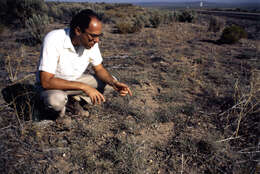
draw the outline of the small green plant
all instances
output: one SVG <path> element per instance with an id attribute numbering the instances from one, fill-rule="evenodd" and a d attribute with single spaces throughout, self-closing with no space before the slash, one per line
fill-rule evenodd
<path id="1" fill-rule="evenodd" d="M 236 25 L 231 25 L 233 26 L 226 27 L 223 31 L 221 36 L 219 40 L 220 43 L 232 44 L 236 43 L 242 38 L 247 38 L 247 34 L 245 30 L 241 27 Z"/>
<path id="2" fill-rule="evenodd" d="M 49 20 L 48 16 L 44 15 L 45 16 L 36 15 L 34 15 L 26 21 L 26 27 L 29 31 L 30 37 L 32 38 L 32 42 L 37 43 L 41 43 L 43 38 L 46 33 L 46 28 L 49 24 Z"/>
<path id="3" fill-rule="evenodd" d="M 217 32 L 218 32 L 224 27 L 225 23 L 225 21 L 218 17 L 216 17 L 212 16 L 210 19 L 208 31 Z"/>

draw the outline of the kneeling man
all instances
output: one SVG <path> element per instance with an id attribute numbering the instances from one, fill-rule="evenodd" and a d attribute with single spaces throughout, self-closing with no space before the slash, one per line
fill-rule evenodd
<path id="1" fill-rule="evenodd" d="M 102 93 L 109 86 L 120 93 L 121 96 L 132 95 L 131 91 L 127 85 L 116 80 L 102 65 L 102 57 L 98 45 L 99 39 L 102 35 L 102 24 L 97 15 L 97 14 L 92 11 L 87 9 L 80 12 L 73 17 L 70 24 L 70 28 L 64 29 L 60 29 L 52 31 L 45 36 L 38 67 L 37 78 L 37 82 L 41 87 L 40 94 L 46 106 L 58 112 L 60 116 L 64 116 L 66 108 L 65 106 L 68 100 L 68 95 L 76 95 L 82 93 L 87 95 L 93 104 L 100 104 L 106 100 Z M 90 62 L 92 64 L 95 74 L 95 76 L 83 74 Z"/>

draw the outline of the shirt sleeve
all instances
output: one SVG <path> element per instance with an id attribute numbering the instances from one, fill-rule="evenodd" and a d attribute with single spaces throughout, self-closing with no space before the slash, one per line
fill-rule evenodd
<path id="1" fill-rule="evenodd" d="M 101 55 L 100 49 L 99 48 L 98 43 L 96 43 L 91 50 L 91 52 L 90 61 L 93 66 L 96 66 L 102 63 L 103 59 Z"/>
<path id="2" fill-rule="evenodd" d="M 53 74 L 57 73 L 56 72 L 57 65 L 59 57 L 59 53 L 57 49 L 57 42 L 54 40 L 56 40 L 54 36 L 55 36 L 55 33 L 48 33 L 44 39 L 44 40 L 41 52 L 40 60 L 38 70 L 40 71 L 44 71 Z"/>

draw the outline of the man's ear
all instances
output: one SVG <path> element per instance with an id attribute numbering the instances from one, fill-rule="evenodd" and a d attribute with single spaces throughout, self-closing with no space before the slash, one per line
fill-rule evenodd
<path id="1" fill-rule="evenodd" d="M 78 36 L 82 33 L 80 28 L 78 27 L 77 26 L 74 30 L 76 36 Z"/>

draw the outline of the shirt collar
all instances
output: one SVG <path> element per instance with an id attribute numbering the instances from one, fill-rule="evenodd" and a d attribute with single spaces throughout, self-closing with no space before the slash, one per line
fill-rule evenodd
<path id="1" fill-rule="evenodd" d="M 63 47 L 71 50 L 75 52 L 76 52 L 71 40 L 70 35 L 70 28 L 66 28 L 65 31 L 66 34 Z"/>

